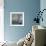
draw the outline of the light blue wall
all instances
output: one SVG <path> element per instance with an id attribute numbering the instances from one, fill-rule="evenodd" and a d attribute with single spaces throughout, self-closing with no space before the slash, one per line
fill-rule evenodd
<path id="1" fill-rule="evenodd" d="M 40 21 L 40 25 L 45 26 L 46 28 L 46 11 L 44 11 L 42 17 L 43 17 L 43 21 L 44 22 Z M 41 0 L 40 3 L 40 10 L 43 11 L 41 10 L 46 9 L 46 0 Z"/>
<path id="2" fill-rule="evenodd" d="M 4 36 L 5 40 L 10 41 L 17 41 L 21 38 L 23 37 L 31 30 L 32 26 L 32 22 L 34 17 L 36 17 L 35 11 L 36 12 L 39 8 L 40 10 L 40 0 L 4 0 L 4 34 L 5 38 Z M 12 26 L 14 27 L 10 26 L 10 12 L 24 12 L 24 27 L 18 27 L 16 26 L 17 27 Z"/>

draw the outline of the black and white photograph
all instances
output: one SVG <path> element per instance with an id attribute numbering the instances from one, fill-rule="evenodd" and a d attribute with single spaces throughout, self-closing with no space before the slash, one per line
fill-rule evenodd
<path id="1" fill-rule="evenodd" d="M 10 25 L 13 26 L 24 26 L 24 12 L 10 12 Z"/>

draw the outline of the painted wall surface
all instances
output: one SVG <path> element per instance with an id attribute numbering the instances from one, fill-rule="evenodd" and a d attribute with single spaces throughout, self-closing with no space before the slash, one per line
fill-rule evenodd
<path id="1" fill-rule="evenodd" d="M 34 18 L 35 16 L 36 18 L 36 16 L 35 12 L 39 11 L 40 7 L 40 0 L 4 0 L 4 37 L 5 35 L 4 39 L 8 41 L 17 41 L 21 38 L 25 36 L 28 32 L 32 30 L 32 22 Z M 10 26 L 10 12 L 24 12 L 24 26 L 20 27 L 16 26 Z"/>
<path id="2" fill-rule="evenodd" d="M 43 23 L 41 20 L 40 25 L 41 25 L 46 27 L 46 10 L 43 12 L 42 18 L 43 16 Z M 46 0 L 41 0 L 40 3 L 40 7 L 41 11 L 44 9 L 46 9 L 46 4 Z"/>

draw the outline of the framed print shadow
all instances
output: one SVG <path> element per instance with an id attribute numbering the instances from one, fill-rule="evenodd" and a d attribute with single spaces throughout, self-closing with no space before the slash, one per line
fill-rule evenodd
<path id="1" fill-rule="evenodd" d="M 10 12 L 10 26 L 24 26 L 24 12 Z"/>

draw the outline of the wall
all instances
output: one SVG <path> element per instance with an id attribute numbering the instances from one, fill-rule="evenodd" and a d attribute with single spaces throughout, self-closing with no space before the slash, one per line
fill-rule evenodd
<path id="1" fill-rule="evenodd" d="M 4 0 L 4 39 L 8 41 L 17 41 L 21 38 L 25 36 L 28 32 L 32 30 L 32 22 L 34 18 L 35 16 L 36 18 L 36 16 L 35 12 L 39 11 L 40 7 L 40 0 Z M 24 12 L 24 26 L 22 27 L 15 26 L 14 28 L 14 26 L 10 26 L 10 12 Z"/>
<path id="2" fill-rule="evenodd" d="M 40 7 L 41 11 L 44 9 L 46 9 L 46 0 L 40 0 Z M 41 25 L 46 27 L 46 19 L 45 21 L 46 17 L 46 11 L 44 11 L 42 16 L 43 18 L 43 23 L 41 20 L 40 25 Z"/>

